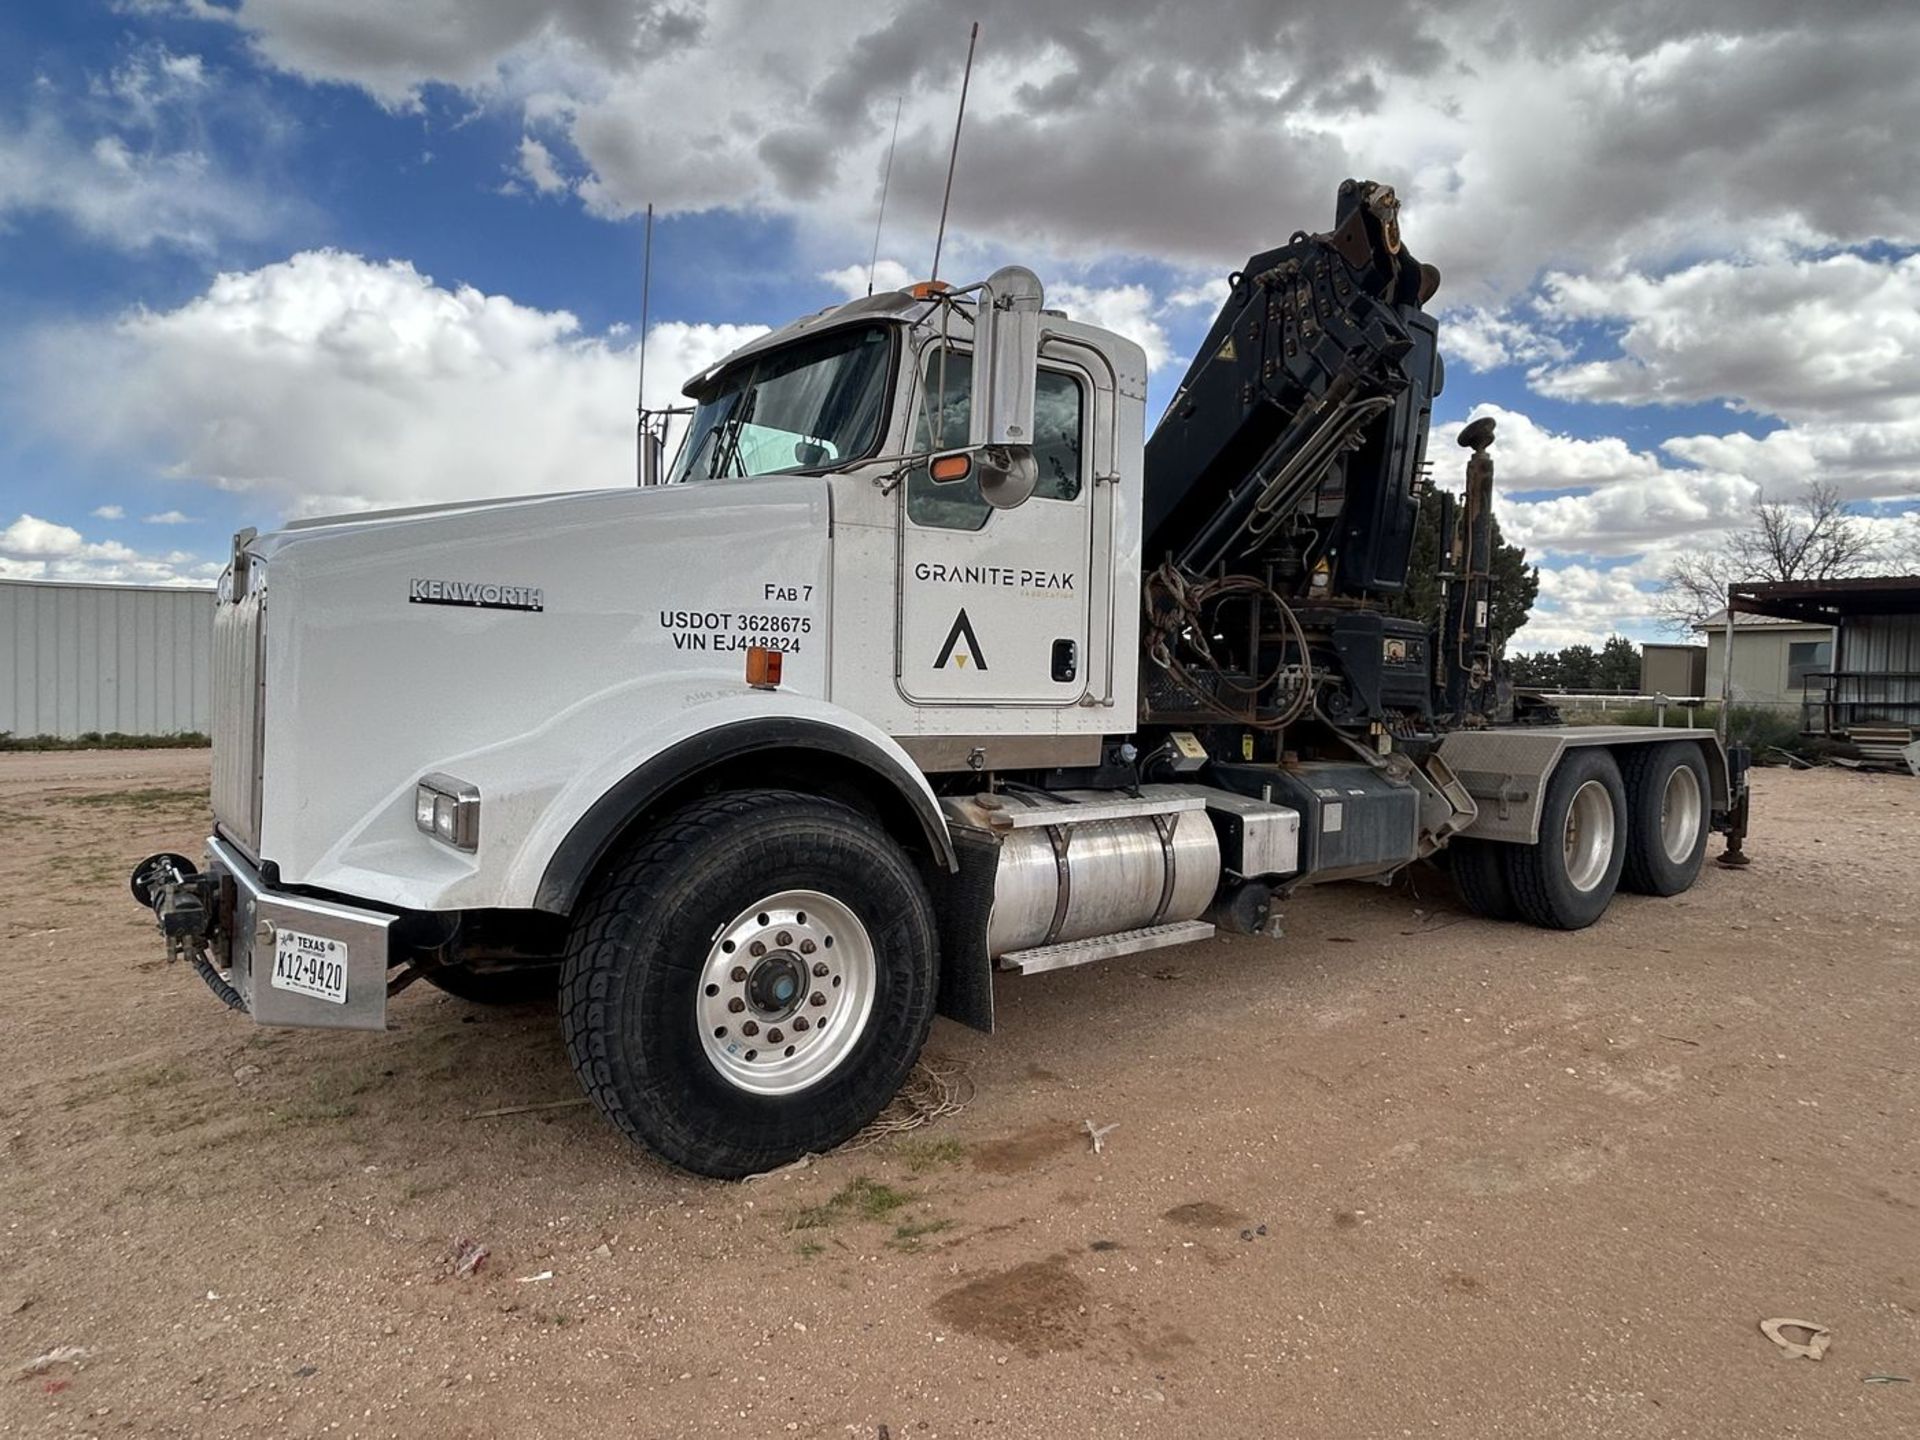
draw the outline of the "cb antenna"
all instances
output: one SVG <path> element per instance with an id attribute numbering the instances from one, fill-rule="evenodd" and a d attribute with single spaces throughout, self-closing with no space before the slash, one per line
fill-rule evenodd
<path id="1" fill-rule="evenodd" d="M 939 263 L 944 238 L 961 130 L 963 122 L 972 65 L 980 26 L 976 20 L 971 27 L 968 53 L 963 75 L 963 81 L 954 131 L 940 221 L 937 235 L 930 280 L 938 280 Z"/>
<path id="2" fill-rule="evenodd" d="M 651 256 L 653 221 L 653 205 L 649 202 L 645 214 L 642 291 L 640 319 L 641 336 L 639 344 L 638 365 L 636 443 L 636 483 L 643 486 L 650 483 L 649 468 L 649 413 L 646 406 L 645 389 L 646 358 L 649 320 Z M 654 469 L 658 464 L 656 452 Z"/>
<path id="3" fill-rule="evenodd" d="M 896 148 L 903 96 L 897 96 L 896 101 L 896 113 L 893 124 L 892 135 L 883 174 L 883 182 L 876 222 L 875 235 L 869 269 L 869 281 L 866 294 L 871 297 L 874 291 L 877 262 L 890 179 L 890 173 Z"/>

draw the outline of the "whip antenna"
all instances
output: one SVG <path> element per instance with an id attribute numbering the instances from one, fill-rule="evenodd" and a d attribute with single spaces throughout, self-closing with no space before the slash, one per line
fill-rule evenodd
<path id="1" fill-rule="evenodd" d="M 947 220 L 959 143 L 976 43 L 980 27 L 976 20 L 971 27 L 968 53 L 963 75 L 963 81 L 954 131 L 940 221 L 937 235 L 930 280 L 938 280 L 939 263 Z"/>
<path id="2" fill-rule="evenodd" d="M 870 261 L 867 294 L 870 298 L 874 291 L 875 275 L 890 179 L 890 174 L 896 148 L 903 97 L 896 97 L 896 113 L 893 124 L 892 136 L 883 173 L 883 182 L 878 211 L 872 254 Z"/>
<path id="3" fill-rule="evenodd" d="M 655 436 L 649 423 L 651 417 L 646 405 L 645 388 L 646 359 L 649 322 L 653 205 L 649 202 L 645 215 L 643 262 L 643 279 L 640 318 L 641 333 L 638 350 L 637 414 L 636 427 L 636 483 L 643 486 L 657 483 L 662 436 Z"/>

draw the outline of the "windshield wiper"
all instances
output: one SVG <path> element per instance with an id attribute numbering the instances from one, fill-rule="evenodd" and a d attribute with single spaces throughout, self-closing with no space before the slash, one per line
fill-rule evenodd
<path id="1" fill-rule="evenodd" d="M 739 449 L 744 427 L 753 412 L 758 392 L 756 387 L 750 385 L 743 392 L 732 413 L 724 423 L 727 427 L 724 441 L 717 451 L 714 467 L 709 470 L 709 478 L 725 478 L 734 464 L 739 461 Z"/>

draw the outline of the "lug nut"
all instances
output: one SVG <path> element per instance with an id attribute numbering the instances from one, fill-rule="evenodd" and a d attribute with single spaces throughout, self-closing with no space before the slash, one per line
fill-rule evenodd
<path id="1" fill-rule="evenodd" d="M 749 949 L 750 955 L 757 958 L 764 956 L 767 948 L 764 942 L 756 940 L 750 944 Z"/>
<path id="2" fill-rule="evenodd" d="M 741 1029 L 743 1034 L 749 1036 L 753 1036 L 759 1034 L 759 1028 L 756 1022 L 749 1020 L 742 1025 Z"/>
<path id="3" fill-rule="evenodd" d="M 778 944 L 783 947 L 791 945 L 792 941 L 792 936 L 789 931 L 783 930 L 777 933 L 776 939 Z"/>
<path id="4" fill-rule="evenodd" d="M 810 1003 L 816 1007 L 824 1006 L 826 1002 L 826 997 L 822 992 L 814 991 L 810 998 Z"/>
<path id="5" fill-rule="evenodd" d="M 748 977 L 748 971 L 742 966 L 734 966 L 730 972 L 730 979 L 736 983 L 744 983 Z"/>
<path id="6" fill-rule="evenodd" d="M 739 997 L 735 997 L 729 1000 L 727 1008 L 729 1012 L 737 1014 L 743 1012 L 745 1008 L 745 1003 L 743 999 Z"/>
<path id="7" fill-rule="evenodd" d="M 814 941 L 810 939 L 803 939 L 800 944 L 799 949 L 801 954 L 808 955 L 815 953 L 817 947 Z"/>
<path id="8" fill-rule="evenodd" d="M 783 1042 L 785 1037 L 782 1032 L 777 1026 L 768 1032 L 767 1038 L 771 1044 L 779 1044 Z"/>
<path id="9" fill-rule="evenodd" d="M 793 1023 L 793 1027 L 796 1033 L 803 1033 L 809 1030 L 811 1027 L 809 1020 L 803 1015 L 796 1018 Z"/>
<path id="10" fill-rule="evenodd" d="M 812 967 L 812 973 L 815 978 L 824 978 L 829 972 L 828 966 L 823 962 L 816 962 Z"/>

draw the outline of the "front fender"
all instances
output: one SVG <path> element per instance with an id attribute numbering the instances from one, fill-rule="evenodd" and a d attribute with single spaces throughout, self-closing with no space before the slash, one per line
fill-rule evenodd
<path id="1" fill-rule="evenodd" d="M 597 863 L 635 816 L 688 775 L 715 763 L 774 746 L 827 753 L 858 764 L 915 816 L 930 851 L 950 870 L 956 865 L 953 843 L 929 785 L 899 744 L 863 717 L 825 700 L 786 691 L 716 684 L 710 675 L 647 676 L 603 691 L 524 734 L 474 751 L 445 755 L 430 767 L 474 785 L 482 795 L 478 852 L 461 853 L 419 832 L 414 826 L 412 786 L 387 797 L 306 876 L 302 884 L 407 909 L 531 908 L 566 914 Z"/>
<path id="2" fill-rule="evenodd" d="M 857 715 L 823 701 L 791 696 L 792 702 L 771 710 L 765 706 L 702 708 L 703 723 L 642 757 L 631 755 L 583 780 L 552 813 L 571 813 L 584 798 L 593 797 L 551 848 L 545 833 L 522 853 L 528 861 L 543 850 L 549 853 L 531 902 L 535 908 L 568 914 L 588 879 L 634 818 L 689 778 L 740 756 L 777 750 L 813 751 L 851 761 L 886 785 L 912 813 L 930 850 L 948 871 L 957 870 L 957 857 L 947 824 L 928 783 L 894 739 Z"/>

